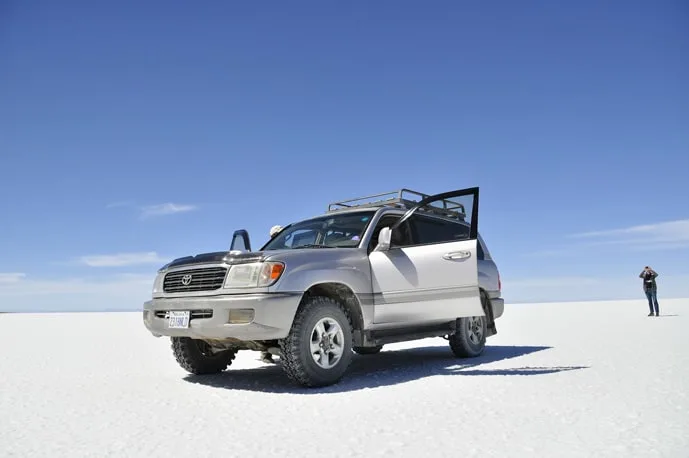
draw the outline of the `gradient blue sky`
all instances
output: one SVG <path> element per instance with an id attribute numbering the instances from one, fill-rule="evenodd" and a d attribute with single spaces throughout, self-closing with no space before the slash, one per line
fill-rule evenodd
<path id="1" fill-rule="evenodd" d="M 0 2 L 0 310 L 136 309 L 148 298 L 156 269 L 173 257 L 227 248 L 233 229 L 248 228 L 256 246 L 265 242 L 269 228 L 322 212 L 330 201 L 406 187 L 429 193 L 480 185 L 481 189 L 480 229 L 501 269 L 507 302 L 642 298 L 638 273 L 648 263 L 659 271 L 660 297 L 689 297 L 689 4 L 685 1 L 469 2 L 454 1 L 244 2 L 119 1 L 115 2 L 17 0 Z"/>

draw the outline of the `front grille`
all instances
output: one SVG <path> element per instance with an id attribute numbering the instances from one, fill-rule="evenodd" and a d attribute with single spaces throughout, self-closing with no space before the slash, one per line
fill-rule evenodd
<path id="1" fill-rule="evenodd" d="M 203 319 L 212 318 L 213 314 L 213 309 L 204 309 L 202 310 L 190 310 L 190 319 Z M 167 318 L 168 311 L 163 310 L 159 310 L 154 312 L 157 318 Z"/>
<path id="2" fill-rule="evenodd" d="M 206 268 L 183 270 L 168 273 L 164 279 L 163 288 L 164 292 L 169 293 L 187 292 L 210 291 L 218 289 L 223 285 L 227 269 L 223 267 L 214 267 L 210 268 Z"/>

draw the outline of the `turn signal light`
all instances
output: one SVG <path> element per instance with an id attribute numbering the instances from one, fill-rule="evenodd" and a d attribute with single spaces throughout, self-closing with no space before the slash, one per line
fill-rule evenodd
<path id="1" fill-rule="evenodd" d="M 277 280 L 281 275 L 284 269 L 284 265 L 282 264 L 277 264 L 277 263 L 271 265 L 270 275 L 270 279 L 273 281 Z"/>

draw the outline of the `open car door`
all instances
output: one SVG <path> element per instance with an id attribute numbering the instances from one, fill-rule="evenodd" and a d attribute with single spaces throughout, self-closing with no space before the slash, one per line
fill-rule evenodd
<path id="1" fill-rule="evenodd" d="M 230 251 L 250 252 L 251 250 L 249 235 L 247 231 L 243 229 L 234 231 L 230 247 Z"/>
<path id="2" fill-rule="evenodd" d="M 374 303 L 374 324 L 409 325 L 440 323 L 468 316 L 484 316 L 479 290 L 477 253 L 479 188 L 475 187 L 425 197 L 387 229 L 383 228 L 378 236 L 379 244 L 370 254 Z"/>

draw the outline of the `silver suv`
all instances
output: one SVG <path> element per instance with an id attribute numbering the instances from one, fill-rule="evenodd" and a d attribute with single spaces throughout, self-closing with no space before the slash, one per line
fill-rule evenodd
<path id="1" fill-rule="evenodd" d="M 482 353 L 487 337 L 496 334 L 495 320 L 504 313 L 498 269 L 478 231 L 479 188 L 471 188 L 429 196 L 408 189 L 330 204 L 325 214 L 282 227 L 261 249 L 252 252 L 248 233 L 244 230 L 235 231 L 230 250 L 179 258 L 160 268 L 154 283 L 152 299 L 144 304 L 143 322 L 154 337 L 171 336 L 173 353 L 180 366 L 192 374 L 221 373 L 231 364 L 239 350 L 255 350 L 279 356 L 280 363 L 289 378 L 300 385 L 312 387 L 336 384 L 344 375 L 354 354 L 377 354 L 385 344 L 431 337 L 445 337 L 456 357 L 475 357 Z"/>

